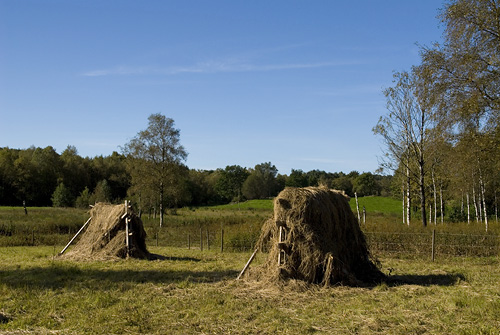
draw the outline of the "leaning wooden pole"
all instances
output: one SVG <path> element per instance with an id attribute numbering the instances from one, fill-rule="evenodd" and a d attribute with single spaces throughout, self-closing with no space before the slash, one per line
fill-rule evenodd
<path id="1" fill-rule="evenodd" d="M 130 250 L 129 231 L 129 226 L 128 207 L 128 202 L 129 201 L 125 200 L 125 215 L 124 213 L 125 219 L 126 242 L 126 253 L 127 259 L 130 255 Z"/>
<path id="2" fill-rule="evenodd" d="M 78 231 L 65 247 L 63 249 L 59 254 L 60 255 L 62 255 L 66 250 L 72 243 L 76 238 L 83 230 L 90 221 L 91 221 L 92 217 L 90 217 L 86 222 Z"/>
<path id="3" fill-rule="evenodd" d="M 250 264 L 253 260 L 258 250 L 258 247 L 253 253 L 247 262 L 243 269 L 240 273 L 237 278 L 238 281 L 241 277 L 246 271 Z"/>

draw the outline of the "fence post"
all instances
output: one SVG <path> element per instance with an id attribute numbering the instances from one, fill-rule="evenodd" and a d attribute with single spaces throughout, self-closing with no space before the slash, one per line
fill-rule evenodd
<path id="1" fill-rule="evenodd" d="M 355 194 L 356 207 L 357 211 L 358 224 L 361 224 L 361 220 L 360 216 L 359 205 L 358 201 L 357 192 L 353 193 Z"/>
<path id="2" fill-rule="evenodd" d="M 207 250 L 211 249 L 210 248 L 209 235 L 209 231 L 207 227 L 206 231 L 207 245 Z"/>
<path id="3" fill-rule="evenodd" d="M 203 238 L 202 229 L 200 226 L 200 251 L 204 250 L 203 249 Z"/>
<path id="4" fill-rule="evenodd" d="M 127 259 L 130 255 L 130 251 L 129 234 L 129 227 L 128 208 L 128 202 L 126 199 L 124 203 L 125 209 L 125 215 L 124 213 L 125 223 L 126 241 L 125 240 L 126 248 L 126 253 Z"/>
<path id="5" fill-rule="evenodd" d="M 432 234 L 432 243 L 431 254 L 432 252 L 431 257 L 433 263 L 435 259 L 435 231 L 436 233 L 435 229 L 433 229 Z"/>
<path id="6" fill-rule="evenodd" d="M 223 253 L 224 247 L 224 231 L 225 230 L 221 229 L 221 253 Z"/>

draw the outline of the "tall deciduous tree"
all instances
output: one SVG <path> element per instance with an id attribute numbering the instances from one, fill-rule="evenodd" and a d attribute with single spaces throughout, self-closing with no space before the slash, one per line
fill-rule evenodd
<path id="1" fill-rule="evenodd" d="M 236 199 L 239 202 L 242 194 L 242 190 L 243 184 L 249 175 L 247 169 L 238 165 L 233 165 L 231 166 L 227 166 L 224 170 L 220 169 L 217 171 L 219 175 L 219 179 L 218 179 L 215 187 L 219 195 L 229 201 Z"/>
<path id="2" fill-rule="evenodd" d="M 180 143 L 180 130 L 175 128 L 173 119 L 168 118 L 161 114 L 151 114 L 148 119 L 148 126 L 146 130 L 141 131 L 129 142 L 125 146 L 123 150 L 127 156 L 129 161 L 128 167 L 132 178 L 132 185 L 141 187 L 148 195 L 152 193 L 158 195 L 158 200 L 160 216 L 160 226 L 163 226 L 163 219 L 164 209 L 166 202 L 165 195 L 168 193 L 175 193 L 175 189 L 180 187 L 177 176 L 179 170 L 179 166 L 187 157 L 187 153 L 184 148 Z M 141 192 L 137 187 L 136 192 Z"/>
<path id="3" fill-rule="evenodd" d="M 488 227 L 487 204 L 486 197 L 488 184 L 491 189 L 493 176 L 488 170 L 491 165 L 489 161 L 494 154 L 495 147 L 489 142 L 500 123 L 500 0 L 453 0 L 446 4 L 439 17 L 446 27 L 443 43 L 421 48 L 422 63 L 416 70 L 426 80 L 427 96 L 440 96 L 434 102 L 437 107 L 440 124 L 460 142 L 468 139 L 466 146 L 474 150 L 473 159 L 457 156 L 455 162 L 462 162 L 461 166 L 472 165 L 471 177 L 469 177 L 473 195 L 473 201 L 480 220 L 483 212 L 486 228 Z"/>
<path id="4" fill-rule="evenodd" d="M 472 114 L 484 124 L 493 121 L 498 122 L 500 108 L 500 0 L 454 0 L 447 4 L 441 13 L 440 17 L 446 28 L 444 36 L 444 43 L 422 48 L 422 70 L 426 71 L 433 91 L 439 92 L 443 98 L 439 100 L 441 107 L 438 112 L 446 115 L 447 120 L 453 122 L 459 122 L 470 119 Z"/>
<path id="5" fill-rule="evenodd" d="M 420 204 L 423 227 L 427 225 L 426 206 L 426 192 L 425 177 L 427 170 L 426 152 L 429 130 L 432 122 L 431 113 L 428 103 L 418 96 L 418 90 L 419 84 L 418 79 L 412 72 L 395 73 L 395 86 L 384 91 L 387 101 L 388 114 L 381 117 L 374 130 L 375 134 L 381 135 L 386 147 L 386 159 L 382 162 L 383 166 L 396 172 L 403 165 L 409 177 L 414 179 L 419 186 Z"/>
<path id="6" fill-rule="evenodd" d="M 244 196 L 248 199 L 261 199 L 268 198 L 277 194 L 278 190 L 278 187 L 276 179 L 278 172 L 277 168 L 269 162 L 265 163 L 257 164 L 253 170 L 251 170 L 250 174 L 246 180 L 243 185 L 243 192 Z"/>

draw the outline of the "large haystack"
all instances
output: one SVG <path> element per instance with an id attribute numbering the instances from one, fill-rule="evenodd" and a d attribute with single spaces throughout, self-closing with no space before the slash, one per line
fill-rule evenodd
<path id="1" fill-rule="evenodd" d="M 260 247 L 269 250 L 269 255 L 265 264 L 249 272 L 248 277 L 263 280 L 276 281 L 286 279 L 298 279 L 306 282 L 326 285 L 337 284 L 358 285 L 364 283 L 373 283 L 383 280 L 384 276 L 371 259 L 364 236 L 354 215 L 349 205 L 348 200 L 344 193 L 324 188 L 309 188 L 287 188 L 280 193 L 274 202 L 274 215 L 263 227 L 259 243 Z"/>
<path id="2" fill-rule="evenodd" d="M 82 233 L 78 242 L 60 257 L 71 259 L 86 260 L 121 258 L 127 257 L 126 235 L 125 218 L 128 217 L 129 223 L 129 256 L 136 258 L 148 258 L 149 256 L 145 243 L 146 233 L 143 227 L 143 222 L 129 208 L 126 213 L 125 205 L 113 205 L 101 203 L 97 203 L 92 209 L 90 213 L 91 219 L 88 225 Z"/>

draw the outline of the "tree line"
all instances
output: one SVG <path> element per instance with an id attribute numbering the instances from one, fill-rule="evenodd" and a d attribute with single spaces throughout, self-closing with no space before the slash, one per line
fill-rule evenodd
<path id="1" fill-rule="evenodd" d="M 386 149 L 382 167 L 394 172 L 395 188 L 399 187 L 401 197 L 405 203 L 403 219 L 406 224 L 410 224 L 412 216 L 419 216 L 424 227 L 430 222 L 443 222 L 446 202 L 453 205 L 449 217 L 458 221 L 472 221 L 483 222 L 488 230 L 488 216 L 498 217 L 497 195 L 500 184 L 500 0 L 456 0 L 446 3 L 439 16 L 444 28 L 443 43 L 420 47 L 421 63 L 412 67 L 410 71 L 394 73 L 394 86 L 384 90 L 387 103 L 387 114 L 381 117 L 373 131 L 384 139 Z"/>
<path id="2" fill-rule="evenodd" d="M 109 156 L 83 157 L 79 156 L 76 148 L 70 145 L 59 155 L 53 147 L 49 146 L 44 148 L 34 147 L 23 149 L 0 148 L 0 205 L 19 206 L 25 201 L 29 206 L 40 206 L 85 207 L 98 201 L 119 202 L 126 198 L 133 198 L 145 208 L 160 208 L 159 184 L 155 184 L 154 174 L 149 171 L 147 159 L 137 161 L 123 153 L 114 152 Z M 347 174 L 340 172 L 334 173 L 316 170 L 307 172 L 292 169 L 289 175 L 279 174 L 277 168 L 269 161 L 250 168 L 233 165 L 213 170 L 202 170 L 190 169 L 185 165 L 175 163 L 175 169 L 170 168 L 164 190 L 163 203 L 166 208 L 220 204 L 248 199 L 261 199 L 276 196 L 285 186 L 300 187 L 323 185 L 342 190 L 353 197 L 356 191 L 359 196 L 389 194 L 391 177 L 353 171 Z"/>

